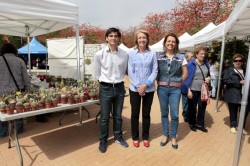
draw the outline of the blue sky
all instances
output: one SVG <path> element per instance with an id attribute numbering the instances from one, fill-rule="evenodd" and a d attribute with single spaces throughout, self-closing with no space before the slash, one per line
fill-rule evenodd
<path id="1" fill-rule="evenodd" d="M 127 28 L 132 26 L 136 26 L 143 22 L 146 16 L 151 12 L 157 13 L 165 11 L 169 11 L 176 6 L 175 0 L 62 0 L 68 2 L 73 3 L 79 6 L 80 23 L 89 23 L 92 25 L 99 26 L 104 28 L 113 27 Z"/>

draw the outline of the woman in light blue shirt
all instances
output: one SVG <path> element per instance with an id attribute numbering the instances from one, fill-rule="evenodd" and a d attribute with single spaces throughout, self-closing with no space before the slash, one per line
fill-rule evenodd
<path id="1" fill-rule="evenodd" d="M 128 75 L 130 80 L 129 93 L 130 91 L 131 114 L 131 127 L 133 143 L 134 147 L 139 147 L 139 119 L 141 103 L 142 100 L 142 135 L 143 143 L 145 147 L 150 147 L 149 139 L 150 115 L 151 107 L 154 95 L 155 87 L 154 83 L 158 72 L 158 68 L 157 59 L 156 53 L 149 49 L 149 33 L 145 30 L 138 30 L 135 36 L 135 48 L 129 52 L 128 69 Z"/>

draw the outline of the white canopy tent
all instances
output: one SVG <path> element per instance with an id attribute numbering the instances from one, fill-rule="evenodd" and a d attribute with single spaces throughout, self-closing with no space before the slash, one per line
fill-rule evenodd
<path id="1" fill-rule="evenodd" d="M 164 39 L 163 37 L 160 41 L 150 46 L 149 46 L 151 50 L 152 50 L 156 52 L 163 52 L 163 43 Z"/>
<path id="2" fill-rule="evenodd" d="M 118 47 L 123 50 L 127 52 L 131 49 L 127 47 L 126 47 L 122 42 Z"/>
<path id="3" fill-rule="evenodd" d="M 179 48 L 181 49 L 185 49 L 194 47 L 196 38 L 200 37 L 198 36 L 202 36 L 204 35 L 208 32 L 217 27 L 215 26 L 217 25 L 212 24 L 214 23 L 209 23 L 209 24 L 199 31 L 186 40 L 184 41 L 180 41 L 180 43 Z"/>
<path id="4" fill-rule="evenodd" d="M 37 1 L 25 0 L 19 1 L 21 0 L 0 0 L 0 34 L 12 35 L 13 36 L 27 37 L 29 46 L 29 37 L 31 37 L 56 31 L 75 25 L 76 29 L 76 33 L 77 47 L 76 45 L 77 52 L 77 56 L 79 56 L 79 44 L 78 40 L 79 32 L 79 21 L 78 6 L 76 5 L 59 0 L 41 0 Z M 80 71 L 78 67 L 78 77 L 80 80 Z M 29 55 L 29 68 L 30 66 L 30 53 Z M 80 59 L 78 59 L 78 63 L 80 64 Z"/>

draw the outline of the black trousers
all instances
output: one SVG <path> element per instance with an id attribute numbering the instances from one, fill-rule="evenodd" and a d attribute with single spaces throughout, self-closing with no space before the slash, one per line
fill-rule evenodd
<path id="1" fill-rule="evenodd" d="M 201 99 L 201 92 L 199 91 L 192 91 L 193 97 L 192 99 L 188 99 L 189 116 L 189 124 L 191 125 L 195 125 L 197 124 L 199 126 L 204 127 L 205 112 L 207 104 L 206 102 L 202 102 Z M 198 105 L 198 113 L 197 110 L 197 103 Z"/>
<path id="2" fill-rule="evenodd" d="M 238 119 L 237 116 L 239 111 L 240 113 L 241 105 L 242 104 L 228 103 L 229 112 L 230 126 L 231 127 L 237 127 L 238 125 Z M 244 129 L 246 126 L 246 120 L 248 116 L 248 114 L 250 110 L 250 105 L 249 101 L 250 102 L 248 98 L 248 103 L 246 107 L 244 120 L 243 127 Z"/>
<path id="3" fill-rule="evenodd" d="M 134 92 L 130 90 L 129 89 L 130 96 L 131 112 L 132 110 L 131 117 L 131 123 L 132 139 L 135 140 L 139 140 L 139 119 L 141 103 L 142 100 L 142 138 L 143 140 L 147 140 L 149 139 L 149 135 L 150 123 L 151 119 L 150 117 L 151 107 L 154 95 L 154 92 L 151 92 L 145 93 L 145 96 L 140 96 L 138 92 Z"/>

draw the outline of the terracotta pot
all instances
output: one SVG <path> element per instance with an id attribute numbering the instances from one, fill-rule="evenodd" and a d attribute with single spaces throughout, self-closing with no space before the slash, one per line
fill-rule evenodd
<path id="1" fill-rule="evenodd" d="M 39 103 L 38 106 L 39 109 L 43 109 L 44 108 L 44 104 Z"/>
<path id="2" fill-rule="evenodd" d="M 67 100 L 66 98 L 61 98 L 61 102 L 62 104 L 66 104 Z"/>
<path id="3" fill-rule="evenodd" d="M 6 109 L 7 108 L 2 108 L 1 110 L 0 108 L 0 112 L 4 114 L 7 112 Z"/>
<path id="4" fill-rule="evenodd" d="M 34 111 L 38 109 L 38 107 L 36 106 L 31 106 L 31 110 Z"/>
<path id="5" fill-rule="evenodd" d="M 52 108 L 52 102 L 46 102 L 45 105 L 46 108 Z"/>
<path id="6" fill-rule="evenodd" d="M 24 107 L 24 112 L 26 112 L 30 111 L 30 107 Z"/>
<path id="7" fill-rule="evenodd" d="M 6 108 L 7 114 L 9 115 L 14 114 L 14 109 L 12 108 Z"/>
<path id="8" fill-rule="evenodd" d="M 74 99 L 73 98 L 69 98 L 68 101 L 69 104 L 74 104 Z"/>
<path id="9" fill-rule="evenodd" d="M 52 102 L 53 107 L 57 107 L 58 105 L 58 101 L 56 100 Z"/>
<path id="10" fill-rule="evenodd" d="M 85 97 L 83 96 L 81 97 L 80 98 L 80 102 L 85 102 Z"/>
<path id="11" fill-rule="evenodd" d="M 80 101 L 80 99 L 74 99 L 75 103 L 79 103 Z"/>
<path id="12" fill-rule="evenodd" d="M 24 110 L 24 106 L 16 106 L 16 109 L 17 113 L 22 113 Z"/>

